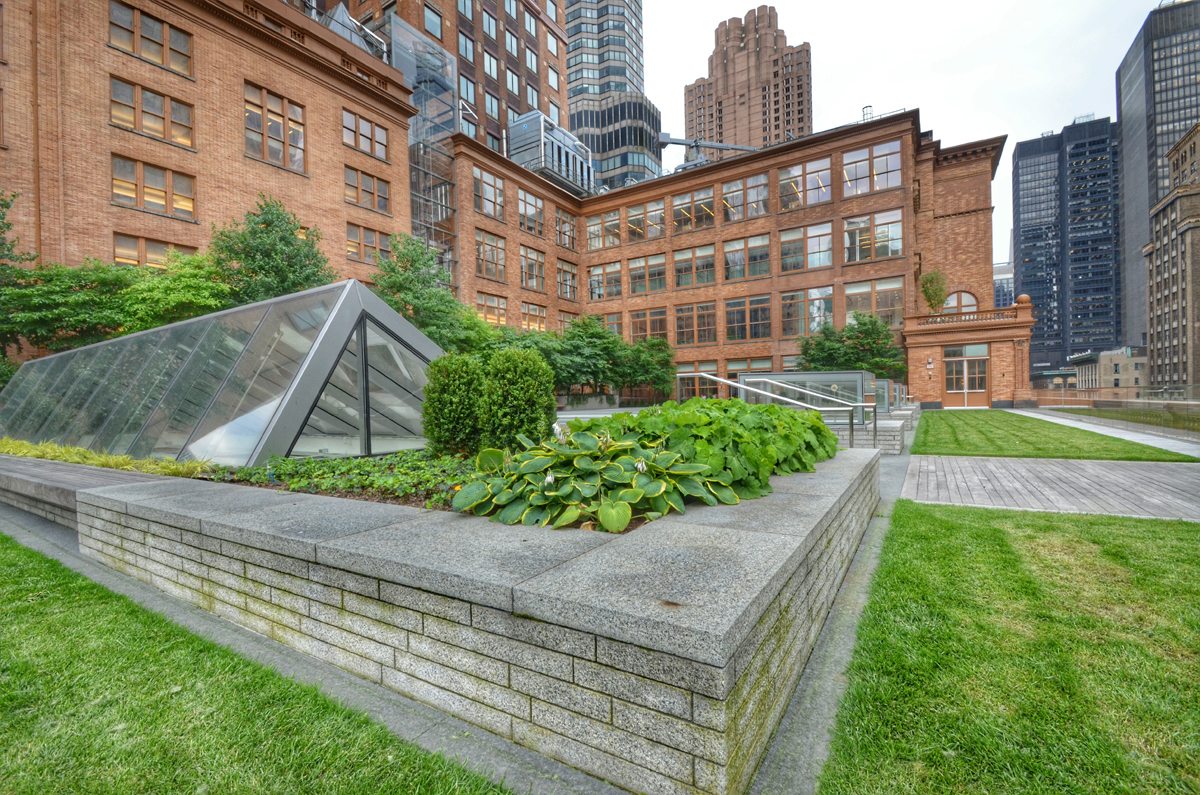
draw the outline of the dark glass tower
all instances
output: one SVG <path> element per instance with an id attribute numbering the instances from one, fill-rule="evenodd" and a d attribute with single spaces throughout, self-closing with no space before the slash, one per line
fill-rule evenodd
<path id="1" fill-rule="evenodd" d="M 1037 320 L 1033 332 L 1030 363 L 1033 372 L 1058 369 L 1075 353 L 1106 350 L 1120 345 L 1120 300 L 1118 212 L 1118 151 L 1115 125 L 1107 118 L 1079 120 L 1057 133 L 1018 143 L 1014 152 L 1013 193 L 1015 292 L 1030 294 Z"/>
<path id="2" fill-rule="evenodd" d="M 1121 145 L 1121 173 L 1120 220 L 1122 243 L 1121 274 L 1123 301 L 1123 342 L 1129 345 L 1146 346 L 1148 301 L 1146 263 L 1141 249 L 1150 242 L 1149 220 L 1151 208 L 1168 194 L 1170 177 L 1166 154 L 1200 117 L 1200 1 L 1184 0 L 1154 9 L 1147 17 L 1116 72 L 1117 116 Z"/>
<path id="3" fill-rule="evenodd" d="M 642 0 L 566 0 L 568 90 L 570 129 L 593 152 L 598 186 L 617 188 L 629 182 L 656 177 L 661 173 L 661 159 L 658 141 L 661 124 L 659 111 L 644 94 Z"/>

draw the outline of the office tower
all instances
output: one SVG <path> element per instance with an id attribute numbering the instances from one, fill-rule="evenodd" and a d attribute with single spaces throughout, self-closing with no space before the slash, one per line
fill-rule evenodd
<path id="1" fill-rule="evenodd" d="M 1122 246 L 1121 273 L 1123 305 L 1123 338 L 1126 345 L 1147 345 L 1147 278 L 1143 247 L 1150 243 L 1149 210 L 1170 191 L 1170 177 L 1166 154 L 1200 117 L 1200 2 L 1187 0 L 1163 5 L 1150 12 L 1116 72 L 1117 116 L 1121 145 L 1121 186 L 1120 205 Z"/>
<path id="2" fill-rule="evenodd" d="M 993 270 L 994 304 L 995 308 L 1005 308 L 1013 305 L 1016 296 L 1013 266 L 1011 262 L 994 263 Z"/>
<path id="3" fill-rule="evenodd" d="M 1096 120 L 1088 116 L 1078 119 L 1057 134 L 1045 133 L 1040 138 L 1017 143 L 1014 155 L 1013 194 L 1015 291 L 1031 295 L 1037 320 L 1031 343 L 1031 366 L 1034 371 L 1061 369 L 1069 355 L 1090 350 L 1107 350 L 1119 344 L 1120 298 L 1118 218 L 1117 214 L 1118 150 L 1115 125 L 1107 118 Z"/>
<path id="4" fill-rule="evenodd" d="M 810 44 L 788 45 L 785 33 L 779 29 L 775 7 L 761 6 L 747 13 L 744 19 L 732 18 L 720 23 L 715 32 L 715 48 L 709 59 L 708 75 L 685 87 L 686 137 L 758 147 L 812 133 L 812 98 Z M 716 160 L 731 153 L 712 150 L 703 150 L 704 156 Z"/>
<path id="5" fill-rule="evenodd" d="M 568 92 L 570 107 L 570 129 L 594 154 L 598 186 L 613 188 L 655 177 L 661 173 L 661 159 L 658 141 L 661 125 L 659 109 L 644 95 L 642 0 L 566 0 L 566 21 L 569 53 Z"/>

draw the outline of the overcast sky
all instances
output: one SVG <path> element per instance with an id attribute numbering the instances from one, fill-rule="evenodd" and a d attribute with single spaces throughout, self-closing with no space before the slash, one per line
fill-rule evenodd
<path id="1" fill-rule="evenodd" d="M 812 47 L 814 132 L 862 119 L 863 105 L 872 105 L 876 113 L 919 107 L 922 126 L 947 146 L 1000 135 L 1009 136 L 994 184 L 994 261 L 1008 260 L 1011 223 L 1011 156 L 1015 143 L 1061 127 L 1086 114 L 1115 119 L 1115 71 L 1149 11 L 1158 5 L 1158 0 L 1005 0 L 996 4 L 973 0 L 859 0 L 855 2 L 776 2 L 780 23 L 791 45 L 807 41 Z M 684 137 L 684 85 L 706 75 L 718 22 L 745 13 L 755 6 L 748 0 L 644 0 L 646 92 L 661 110 L 663 130 Z M 664 152 L 664 167 L 671 168 L 683 161 L 684 148 L 672 146 Z"/>

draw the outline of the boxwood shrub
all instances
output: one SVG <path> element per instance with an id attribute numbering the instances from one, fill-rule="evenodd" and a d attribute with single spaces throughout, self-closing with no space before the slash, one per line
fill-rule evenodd
<path id="1" fill-rule="evenodd" d="M 483 442 L 490 447 L 505 449 L 519 449 L 518 438 L 524 436 L 539 440 L 549 437 L 556 413 L 553 372 L 541 354 L 534 350 L 504 349 L 494 354 L 486 366 L 486 379 L 481 406 L 481 419 Z"/>
<path id="2" fill-rule="evenodd" d="M 518 437 L 525 449 L 515 455 L 498 449 L 484 449 L 477 458 L 478 476 L 464 486 L 451 503 L 455 509 L 489 516 L 508 524 L 579 526 L 621 533 L 634 519 L 654 520 L 672 511 L 684 512 L 686 501 L 732 504 L 771 492 L 769 476 L 810 470 L 836 452 L 836 438 L 815 412 L 801 412 L 775 405 L 751 405 L 739 400 L 696 399 L 680 404 L 670 402 L 637 413 L 570 422 L 571 432 L 537 444 L 526 436 Z"/>
<path id="3" fill-rule="evenodd" d="M 423 428 L 430 452 L 472 455 L 479 451 L 481 427 L 480 406 L 485 386 L 484 370 L 475 357 L 463 354 L 450 354 L 435 360 L 429 365 L 422 409 Z"/>

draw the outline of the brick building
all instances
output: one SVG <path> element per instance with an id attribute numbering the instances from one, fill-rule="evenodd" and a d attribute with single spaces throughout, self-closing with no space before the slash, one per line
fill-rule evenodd
<path id="1" fill-rule="evenodd" d="M 946 148 L 920 129 L 918 112 L 910 111 L 826 132 L 582 200 L 499 158 L 464 135 L 455 137 L 458 224 L 455 284 L 459 297 L 491 322 L 535 329 L 560 329 L 580 314 L 596 314 L 631 341 L 658 335 L 673 344 L 680 372 L 707 372 L 734 379 L 739 372 L 786 369 L 794 365 L 798 335 L 811 333 L 830 320 L 840 328 L 855 309 L 880 315 L 902 336 L 909 350 L 910 392 L 929 405 L 1007 405 L 1028 399 L 1029 303 L 1000 308 L 993 307 L 990 188 L 1004 138 Z M 943 271 L 952 294 L 947 306 L 930 315 L 915 286 L 924 270 Z"/>
<path id="2" fill-rule="evenodd" d="M 732 18 L 720 23 L 715 33 L 715 46 L 708 63 L 708 76 L 697 80 L 685 87 L 685 126 L 687 138 L 759 147 L 812 133 L 812 89 L 810 44 L 788 46 L 785 32 L 779 29 L 775 7 L 763 5 L 747 13 L 744 19 Z M 727 152 L 707 150 L 703 153 L 712 160 L 730 156 Z"/>
<path id="3" fill-rule="evenodd" d="M 374 254 L 390 234 L 409 229 L 408 124 L 414 111 L 399 73 L 285 4 L 263 0 L 141 0 L 77 3 L 60 0 L 11 0 L 3 5 L 3 112 L 0 116 L 0 188 L 21 194 L 10 219 L 23 246 L 47 261 L 77 264 L 90 257 L 146 265 L 161 261 L 169 245 L 185 250 L 206 246 L 214 225 L 240 218 L 263 192 L 278 198 L 307 225 L 322 231 L 321 247 L 339 274 L 370 279 Z"/>

